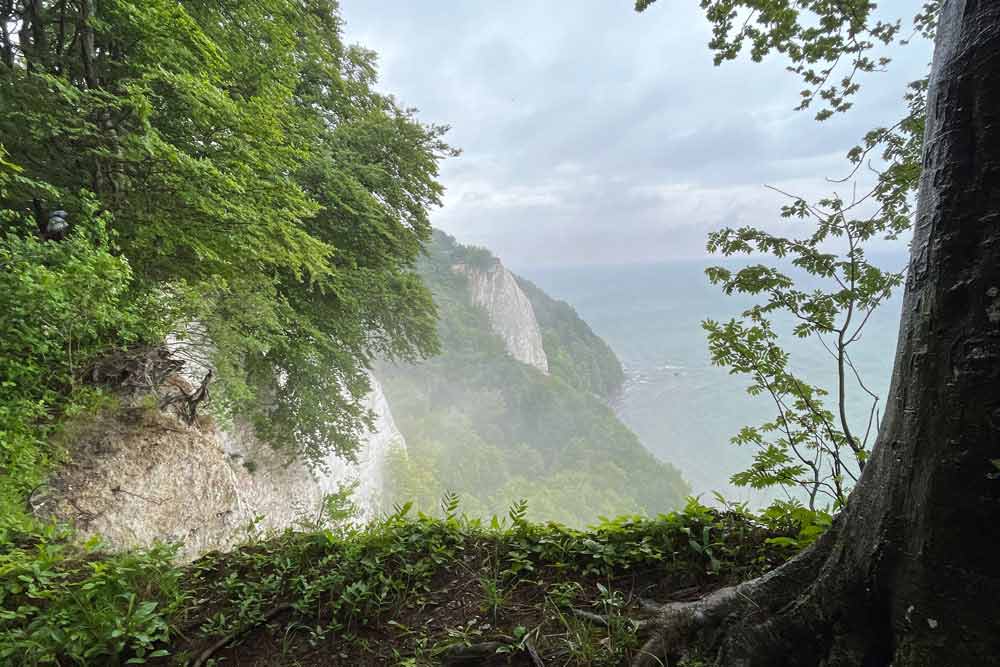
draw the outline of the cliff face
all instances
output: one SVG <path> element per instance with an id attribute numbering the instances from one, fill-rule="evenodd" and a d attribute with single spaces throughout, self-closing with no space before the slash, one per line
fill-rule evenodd
<path id="1" fill-rule="evenodd" d="M 362 440 L 355 464 L 330 455 L 322 471 L 312 471 L 299 462 L 289 462 L 267 444 L 258 441 L 248 426 L 241 424 L 220 431 L 207 421 L 189 427 L 173 416 L 151 408 L 127 408 L 80 425 L 71 433 L 70 462 L 32 498 L 36 513 L 77 525 L 83 538 L 99 533 L 113 550 L 148 545 L 156 541 L 183 540 L 182 557 L 193 558 L 206 551 L 231 547 L 251 534 L 321 521 L 324 498 L 352 481 L 359 482 L 351 498 L 359 506 L 361 520 L 372 518 L 380 510 L 385 456 L 392 447 L 406 448 L 378 382 L 373 379 L 367 407 L 375 413 L 375 430 Z"/>
<path id="2" fill-rule="evenodd" d="M 288 462 L 269 445 L 261 442 L 254 436 L 252 428 L 245 424 L 220 434 L 220 443 L 230 462 L 237 462 L 245 471 L 250 465 L 254 470 L 248 483 L 240 482 L 240 499 L 250 506 L 254 514 L 264 515 L 264 528 L 283 528 L 299 521 L 319 517 L 324 497 L 338 492 L 345 484 L 358 483 L 351 497 L 358 508 L 360 521 L 366 521 L 375 517 L 381 507 L 381 499 L 384 486 L 384 467 L 389 451 L 394 448 L 405 450 L 405 440 L 397 428 L 380 384 L 373 376 L 369 376 L 372 388 L 365 401 L 365 407 L 374 414 L 374 430 L 363 437 L 356 453 L 356 462 L 349 462 L 333 454 L 328 455 L 317 470 L 311 471 L 301 462 Z"/>
<path id="3" fill-rule="evenodd" d="M 414 502 L 414 509 L 434 513 L 445 490 L 459 494 L 464 512 L 487 519 L 492 515 L 502 515 L 511 503 L 526 498 L 531 517 L 585 527 L 597 516 L 664 512 L 681 507 L 690 491 L 677 470 L 652 456 L 606 403 L 618 386 L 622 370 L 613 352 L 566 303 L 559 302 L 506 270 L 488 249 L 463 244 L 437 230 L 417 268 L 438 304 L 440 354 L 420 364 L 386 363 L 376 368 L 400 429 L 407 439 L 408 457 L 392 457 L 387 496 L 394 503 Z"/>
<path id="4" fill-rule="evenodd" d="M 493 330 L 502 337 L 511 356 L 548 374 L 549 368 L 541 333 L 531 302 L 522 290 L 513 274 L 496 258 L 487 269 L 465 264 L 456 265 L 455 270 L 468 276 L 473 303 L 487 311 Z"/>
<path id="5" fill-rule="evenodd" d="M 548 358 L 550 373 L 578 388 L 596 395 L 606 402 L 613 402 L 621 391 L 625 378 L 621 363 L 609 345 L 594 332 L 569 303 L 553 298 L 529 280 L 515 275 L 518 284 L 530 301 L 543 338 Z"/>

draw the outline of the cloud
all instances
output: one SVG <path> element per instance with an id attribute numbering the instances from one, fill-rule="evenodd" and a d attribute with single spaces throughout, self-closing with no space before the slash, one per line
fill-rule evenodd
<path id="1" fill-rule="evenodd" d="M 444 165 L 445 206 L 433 214 L 433 222 L 464 241 L 488 246 L 514 266 L 634 262 L 703 255 L 706 232 L 727 224 L 770 224 L 783 200 L 764 183 L 809 197 L 828 194 L 834 187 L 824 179 L 846 173 L 845 153 L 868 129 L 898 119 L 905 82 L 918 77 L 931 57 L 928 45 L 911 47 L 898 58 L 889 73 L 870 77 L 856 109 L 819 125 L 809 113 L 793 111 L 801 84 L 777 59 L 758 64 L 742 60 L 715 68 L 706 45 L 711 32 L 696 3 L 661 3 L 641 16 L 632 12 L 630 3 L 592 0 L 564 3 L 464 1 L 380 4 L 359 0 L 342 0 L 347 39 L 380 53 L 381 88 L 420 110 L 422 120 L 452 125 L 450 140 L 465 153 Z M 906 0 L 894 0 L 883 10 L 909 12 Z"/>

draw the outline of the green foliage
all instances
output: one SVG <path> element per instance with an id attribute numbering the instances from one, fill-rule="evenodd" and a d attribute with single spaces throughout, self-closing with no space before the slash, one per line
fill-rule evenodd
<path id="1" fill-rule="evenodd" d="M 625 376 L 620 362 L 606 342 L 594 333 L 586 322 L 582 320 L 570 304 L 552 298 L 526 278 L 517 277 L 517 282 L 530 301 L 543 336 L 543 344 L 548 361 L 550 373 L 576 388 L 593 393 L 606 400 L 615 399 L 623 384 Z"/>
<path id="2" fill-rule="evenodd" d="M 312 650 L 340 656 L 346 664 L 393 661 L 398 664 L 435 664 L 448 649 L 482 641 L 495 641 L 500 653 L 524 651 L 529 643 L 543 655 L 573 653 L 574 664 L 619 665 L 637 646 L 632 616 L 636 591 L 653 587 L 716 586 L 764 571 L 795 552 L 772 539 L 796 535 L 790 519 L 779 512 L 760 518 L 734 511 L 717 512 L 691 499 L 684 511 L 651 518 L 619 517 L 582 532 L 555 524 L 530 524 L 523 501 L 510 508 L 510 523 L 494 518 L 486 524 L 462 514 L 453 495 L 442 500 L 448 517 L 410 516 L 408 506 L 363 530 L 291 532 L 226 553 L 212 553 L 187 566 L 175 566 L 169 546 L 110 557 L 92 544 L 82 550 L 63 541 L 66 536 L 51 529 L 0 554 L 0 661 L 12 664 L 136 664 L 167 653 L 180 662 L 224 635 L 251 633 L 266 619 L 282 625 L 278 632 L 261 634 L 261 642 L 273 641 L 289 662 L 309 663 Z M 605 627 L 580 624 L 572 609 L 582 609 L 608 618 Z"/>
<path id="3" fill-rule="evenodd" d="M 446 128 L 424 125 L 390 96 L 375 91 L 375 54 L 344 45 L 336 3 L 330 0 L 240 2 L 154 0 L 71 3 L 44 1 L 0 4 L 0 24 L 20 26 L 15 40 L 7 30 L 0 32 L 0 327 L 0 537 L 10 524 L 24 526 L 25 495 L 39 483 L 56 457 L 51 436 L 72 412 L 86 409 L 98 399 L 82 380 L 88 365 L 108 352 L 136 343 L 160 344 L 168 334 L 210 352 L 216 380 L 213 409 L 227 420 L 237 414 L 257 424 L 258 433 L 294 456 L 316 463 L 331 449 L 350 456 L 368 420 L 362 401 L 369 388 L 366 370 L 373 358 L 414 359 L 436 351 L 434 304 L 412 266 L 431 232 L 426 211 L 439 203 L 438 161 L 454 152 L 441 140 Z M 63 240 L 47 240 L 49 215 L 65 210 L 70 232 Z"/>
<path id="4" fill-rule="evenodd" d="M 169 655 L 164 646 L 171 638 L 170 618 L 188 601 L 180 583 L 182 572 L 173 562 L 175 547 L 157 546 L 147 551 L 109 556 L 101 554 L 97 543 L 90 543 L 82 550 L 69 544 L 67 535 L 53 528 L 34 534 L 28 543 L 10 545 L 0 556 L 0 660 L 6 664 L 30 665 L 67 663 L 112 665 L 145 663 L 148 659 Z"/>
<path id="5" fill-rule="evenodd" d="M 811 510 L 794 501 L 777 501 L 759 515 L 761 520 L 772 529 L 786 534 L 768 538 L 766 543 L 790 548 L 796 551 L 803 549 L 814 542 L 817 538 L 828 530 L 832 524 L 833 517 L 830 513 L 820 510 Z"/>
<path id="6" fill-rule="evenodd" d="M 431 512 L 446 489 L 459 493 L 467 513 L 487 517 L 521 498 L 528 498 L 533 518 L 555 520 L 578 526 L 586 525 L 598 516 L 623 513 L 654 513 L 679 506 L 689 490 L 677 470 L 653 457 L 595 393 L 608 392 L 620 367 L 610 351 L 569 308 L 533 289 L 532 301 L 541 305 L 547 344 L 557 340 L 560 355 L 578 354 L 565 365 L 554 365 L 549 376 L 511 358 L 482 310 L 472 304 L 466 276 L 451 269 L 468 251 L 445 235 L 437 233 L 419 270 L 432 290 L 440 314 L 439 333 L 443 353 L 418 365 L 382 365 L 377 373 L 393 409 L 394 419 L 407 441 L 408 455 L 396 454 L 390 467 L 390 486 L 395 501 L 413 500 L 418 508 Z M 563 368 L 572 371 L 570 378 L 563 375 Z"/>
<path id="7" fill-rule="evenodd" d="M 253 418 L 263 436 L 288 448 L 289 455 L 316 461 L 331 447 L 350 455 L 366 417 L 360 401 L 369 388 L 364 370 L 374 356 L 411 359 L 435 351 L 433 303 L 411 268 L 430 232 L 427 210 L 440 202 L 437 161 L 453 152 L 441 139 L 445 128 L 420 124 L 410 111 L 375 89 L 374 53 L 344 44 L 334 0 L 267 0 L 251 3 L 110 0 L 102 3 L 13 2 L 0 9 L 0 23 L 22 25 L 16 45 L 2 34 L 0 69 L 0 132 L 11 159 L 3 163 L 2 231 L 44 230 L 50 212 L 65 209 L 71 228 L 86 227 L 91 212 L 99 209 L 133 275 L 123 303 L 161 302 L 154 324 L 213 351 L 220 406 Z M 21 166 L 12 176 L 9 163 Z"/>
<path id="8" fill-rule="evenodd" d="M 806 236 L 784 237 L 755 228 L 725 229 L 709 234 L 708 250 L 726 255 L 763 254 L 785 263 L 783 267 L 754 264 L 735 271 L 720 266 L 707 269 L 708 278 L 727 292 L 756 296 L 762 300 L 742 313 L 742 318 L 723 323 L 704 321 L 713 363 L 750 377 L 749 394 L 769 396 L 779 411 L 776 418 L 758 428 L 746 427 L 732 439 L 735 444 L 755 447 L 753 467 L 732 477 L 735 484 L 754 487 L 783 486 L 804 489 L 812 509 L 821 495 L 839 506 L 867 460 L 869 441 L 878 421 L 879 398 L 868 389 L 851 360 L 850 347 L 858 341 L 873 312 L 885 302 L 902 281 L 902 273 L 881 270 L 867 259 L 863 246 L 874 237 L 895 237 L 909 225 L 909 218 L 901 214 L 885 218 L 851 214 L 857 202 L 847 205 L 835 196 L 814 206 L 798 198 L 782 212 L 784 219 L 796 222 L 811 220 L 815 224 Z M 773 318 L 780 313 L 790 315 L 794 322 L 791 333 L 798 338 L 816 338 L 829 354 L 837 372 L 834 413 L 823 404 L 828 391 L 791 373 L 788 354 L 781 346 Z M 851 391 L 863 391 L 871 398 L 864 434 L 853 433 L 845 396 Z M 818 286 L 803 287 L 802 274 L 809 275 Z"/>
<path id="9" fill-rule="evenodd" d="M 336 491 L 324 495 L 315 516 L 304 515 L 296 523 L 296 527 L 302 530 L 312 530 L 345 531 L 349 529 L 351 525 L 359 520 L 360 508 L 354 500 L 354 494 L 359 484 L 358 481 L 340 482 Z"/>
<path id="10" fill-rule="evenodd" d="M 498 260 L 487 248 L 471 245 L 455 245 L 450 252 L 450 256 L 455 264 L 463 264 L 481 270 L 487 270 L 493 267 Z"/>
<path id="11" fill-rule="evenodd" d="M 868 0 L 841 0 L 835 3 L 824 0 L 699 0 L 714 33 L 708 47 L 715 53 L 715 64 L 736 59 L 745 48 L 754 62 L 758 62 L 775 52 L 788 60 L 787 68 L 801 78 L 806 87 L 801 93 L 800 109 L 805 109 L 818 101 L 825 106 L 815 116 L 820 121 L 851 108 L 853 96 L 860 90 L 859 75 L 883 71 L 892 59 L 879 51 L 896 43 L 906 44 L 910 39 L 901 39 L 902 21 L 887 21 L 877 18 L 877 4 Z M 941 0 L 928 0 L 913 19 L 914 33 L 927 38 L 932 36 Z M 642 13 L 657 0 L 636 0 L 634 9 Z"/>
<path id="12" fill-rule="evenodd" d="M 9 211 L 0 212 L 0 221 L 6 223 L 0 246 L 0 464 L 0 541 L 7 529 L 24 521 L 24 495 L 39 482 L 58 453 L 50 443 L 50 436 L 65 417 L 95 404 L 99 396 L 80 381 L 91 362 L 103 354 L 156 333 L 155 320 L 144 317 L 155 304 L 128 299 L 127 294 L 133 280 L 130 262 L 117 254 L 112 234 L 108 230 L 109 214 L 98 215 L 96 202 L 84 196 L 80 218 L 65 241 L 57 242 L 39 240 L 25 222 Z"/>

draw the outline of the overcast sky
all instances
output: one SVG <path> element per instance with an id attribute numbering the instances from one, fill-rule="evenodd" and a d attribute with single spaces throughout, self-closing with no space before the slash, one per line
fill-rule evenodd
<path id="1" fill-rule="evenodd" d="M 711 30 L 694 0 L 663 0 L 639 16 L 629 0 L 584 0 L 560 1 L 432 0 L 389 2 L 341 0 L 347 39 L 379 53 L 380 89 L 395 94 L 404 105 L 419 107 L 421 120 L 450 125 L 449 141 L 464 153 L 443 165 L 444 207 L 432 213 L 432 222 L 464 242 L 487 246 L 514 268 L 587 264 L 615 264 L 703 256 L 706 232 L 719 226 L 770 223 L 783 200 L 763 184 L 810 197 L 836 189 L 824 179 L 847 175 L 845 153 L 868 129 L 900 119 L 905 83 L 920 76 L 932 56 L 929 43 L 895 50 L 890 72 L 867 76 L 855 109 L 820 125 L 810 112 L 793 111 L 802 83 L 777 57 L 760 64 L 742 61 L 714 67 L 707 45 Z M 911 17 L 920 3 L 916 0 L 889 0 L 879 3 L 885 15 Z"/>

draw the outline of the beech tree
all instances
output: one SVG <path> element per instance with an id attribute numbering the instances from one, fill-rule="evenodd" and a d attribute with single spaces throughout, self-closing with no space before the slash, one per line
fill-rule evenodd
<path id="1" fill-rule="evenodd" d="M 687 655 L 706 655 L 715 665 L 873 665 L 916 666 L 1000 664 L 1000 619 L 995 612 L 1000 593 L 1000 476 L 996 473 L 1000 456 L 1000 187 L 1000 3 L 978 0 L 944 0 L 938 18 L 935 53 L 928 85 L 922 168 L 896 358 L 886 411 L 874 446 L 858 482 L 829 531 L 796 558 L 760 578 L 717 591 L 696 602 L 665 605 L 650 626 L 654 632 L 635 665 L 671 664 Z M 808 5 L 871 9 L 871 2 L 801 3 Z M 768 9 L 789 1 L 743 3 Z M 735 2 L 705 2 L 709 5 L 733 9 Z"/>
<path id="2" fill-rule="evenodd" d="M 254 419 L 260 434 L 292 456 L 318 462 L 331 450 L 350 456 L 367 419 L 363 399 L 369 388 L 366 370 L 374 358 L 420 359 L 437 351 L 435 305 L 412 266 L 430 237 L 429 210 L 439 204 L 438 161 L 454 152 L 443 140 L 444 127 L 424 124 L 392 97 L 376 90 L 375 53 L 345 43 L 335 0 L 101 0 L 7 0 L 0 2 L 0 151 L 11 173 L 0 192 L 0 241 L 21 250 L 23 239 L 43 235 L 51 220 L 61 220 L 64 234 L 106 239 L 101 249 L 126 261 L 131 271 L 118 310 L 141 310 L 141 336 L 109 336 L 119 347 L 139 342 L 156 346 L 170 333 L 208 350 L 218 383 L 211 394 L 218 412 Z M 52 422 L 66 410 L 69 381 L 47 383 L 44 401 L 35 394 L 23 396 Z M 26 353 L 5 358 L 31 368 L 54 365 L 25 344 Z M 44 444 L 35 423 L 20 419 L 12 429 Z M 104 344 L 76 362 L 79 367 L 109 349 Z M 99 216 L 108 234 L 86 229 Z M 40 329 L 35 320 L 19 317 L 18 327 Z M 0 441 L 0 469 L 12 457 Z M 58 338 L 60 350 L 74 342 Z"/>

